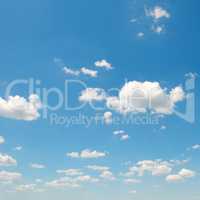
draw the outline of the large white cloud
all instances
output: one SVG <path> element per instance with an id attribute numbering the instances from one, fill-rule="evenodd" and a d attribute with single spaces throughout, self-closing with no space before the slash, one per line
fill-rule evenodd
<path id="1" fill-rule="evenodd" d="M 144 113 L 148 111 L 150 111 L 153 113 L 168 114 L 172 114 L 177 102 L 182 101 L 184 98 L 184 92 L 182 88 L 183 87 L 178 86 L 174 88 L 169 92 L 164 88 L 162 88 L 158 82 L 150 82 L 146 81 L 144 82 L 132 81 L 126 83 L 119 92 L 119 96 L 109 97 L 107 99 L 107 104 L 108 108 L 112 109 L 124 114 L 131 113 Z"/>
<path id="2" fill-rule="evenodd" d="M 123 114 L 136 113 L 144 113 L 149 112 L 159 114 L 163 114 L 168 115 L 173 113 L 177 103 L 183 101 L 185 98 L 185 94 L 183 88 L 180 86 L 175 87 L 168 91 L 166 88 L 162 88 L 159 82 L 151 82 L 147 81 L 143 82 L 135 81 L 130 81 L 125 84 L 119 91 L 117 96 L 110 96 L 106 93 L 104 89 L 100 88 L 87 88 L 81 92 L 81 94 L 79 97 L 79 101 L 86 102 L 105 101 L 107 108 L 119 112 Z"/>
<path id="3" fill-rule="evenodd" d="M 35 120 L 40 117 L 39 110 L 41 108 L 41 104 L 40 100 L 38 96 L 34 94 L 33 94 L 29 96 L 28 100 L 22 97 L 18 96 L 9 96 L 7 100 L 4 99 L 0 97 L 0 117 L 2 117 L 20 120 L 24 120 L 28 121 Z"/>
<path id="4" fill-rule="evenodd" d="M 0 152 L 0 166 L 10 166 L 17 165 L 17 161 L 12 157 L 6 154 L 1 154 Z"/>

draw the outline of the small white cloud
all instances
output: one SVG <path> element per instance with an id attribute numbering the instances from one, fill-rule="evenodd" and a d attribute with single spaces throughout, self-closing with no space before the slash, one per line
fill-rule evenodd
<path id="1" fill-rule="evenodd" d="M 67 156 L 73 158 L 78 158 L 87 159 L 91 159 L 105 157 L 106 155 L 106 153 L 105 152 L 101 152 L 95 151 L 97 150 L 92 151 L 88 149 L 84 150 L 79 153 L 80 152 L 75 152 L 67 153 Z"/>
<path id="2" fill-rule="evenodd" d="M 0 152 L 0 166 L 13 166 L 17 165 L 17 161 L 12 157 L 6 154 L 1 154 Z"/>
<path id="3" fill-rule="evenodd" d="M 193 171 L 188 169 L 182 169 L 179 173 L 179 175 L 183 177 L 184 178 L 191 178 L 195 176 L 197 174 Z"/>
<path id="4" fill-rule="evenodd" d="M 20 120 L 24 120 L 29 121 L 35 120 L 40 117 L 39 110 L 42 107 L 41 102 L 38 96 L 34 94 L 30 95 L 27 101 L 25 98 L 18 96 L 10 96 L 9 95 L 8 100 L 6 100 L 0 97 L 0 116 L 2 117 Z"/>
<path id="5" fill-rule="evenodd" d="M 105 171 L 109 171 L 110 168 L 106 166 L 93 165 L 89 165 L 88 167 L 87 165 L 87 168 L 95 171 L 101 171 L 99 172 Z"/>
<path id="6" fill-rule="evenodd" d="M 80 169 L 67 169 L 65 170 L 57 170 L 56 172 L 59 174 L 64 174 L 66 176 L 78 176 L 83 175 L 83 171 L 82 173 Z"/>
<path id="7" fill-rule="evenodd" d="M 106 94 L 104 90 L 100 88 L 86 88 L 86 89 L 82 91 L 80 97 L 79 96 L 79 101 L 86 102 L 98 101 L 102 101 L 106 99 Z"/>
<path id="8" fill-rule="evenodd" d="M 95 77 L 97 77 L 98 73 L 97 71 L 93 70 L 83 67 L 80 69 L 80 72 L 84 74 L 85 75 L 87 75 L 94 78 Z"/>
<path id="9" fill-rule="evenodd" d="M 64 67 L 63 70 L 66 75 L 77 76 L 79 76 L 80 72 L 79 70 L 74 70 L 67 67 Z"/>
<path id="10" fill-rule="evenodd" d="M 125 134 L 126 135 L 122 135 L 120 139 L 123 140 L 121 141 L 128 140 L 130 138 L 129 135 Z"/>
<path id="11" fill-rule="evenodd" d="M 101 172 L 100 177 L 107 180 L 114 181 L 116 179 L 111 171 L 107 170 L 108 171 L 102 171 L 102 174 Z"/>
<path id="12" fill-rule="evenodd" d="M 193 145 L 192 148 L 194 150 L 200 150 L 200 144 L 195 144 L 197 145 Z"/>
<path id="13" fill-rule="evenodd" d="M 66 75 L 75 76 L 79 76 L 81 74 L 89 76 L 94 78 L 97 77 L 98 73 L 98 71 L 89 69 L 85 67 L 79 68 L 81 69 L 76 70 L 66 67 L 64 67 L 63 70 Z"/>
<path id="14" fill-rule="evenodd" d="M 33 163 L 29 165 L 31 166 L 29 167 L 36 169 L 42 169 L 46 168 L 46 166 L 42 164 L 34 163 Z"/>
<path id="15" fill-rule="evenodd" d="M 5 140 L 3 136 L 0 136 L 0 145 L 5 143 Z"/>
<path id="16" fill-rule="evenodd" d="M 141 183 L 141 180 L 137 179 L 125 179 L 124 182 L 126 184 L 137 184 Z"/>
<path id="17" fill-rule="evenodd" d="M 17 146 L 13 149 L 16 151 L 20 151 L 24 148 L 21 146 Z"/>
<path id="18" fill-rule="evenodd" d="M 138 34 L 137 32 L 137 36 L 141 38 L 142 37 L 144 37 L 144 33 L 143 32 L 139 32 Z"/>
<path id="19" fill-rule="evenodd" d="M 109 70 L 113 69 L 112 64 L 111 64 L 107 61 L 104 59 L 102 60 L 100 60 L 95 62 L 95 66 L 100 68 L 104 68 L 108 70 Z"/>
<path id="20" fill-rule="evenodd" d="M 120 140 L 124 141 L 129 139 L 131 137 L 127 134 L 126 133 L 124 130 L 116 130 L 118 131 L 114 131 L 113 133 L 115 136 L 119 136 Z"/>
<path id="21" fill-rule="evenodd" d="M 164 125 L 163 124 L 160 128 L 160 130 L 166 130 L 168 128 Z"/>
<path id="22" fill-rule="evenodd" d="M 104 115 L 104 120 L 106 124 L 111 124 L 112 122 L 112 116 L 113 116 L 111 112 L 105 112 Z"/>
<path id="23" fill-rule="evenodd" d="M 67 156 L 73 158 L 79 158 L 80 157 L 79 152 L 70 152 L 72 153 L 67 153 Z"/>
<path id="24" fill-rule="evenodd" d="M 153 26 L 152 28 L 153 32 L 158 33 L 156 34 L 161 34 L 164 30 L 163 26 Z"/>
<path id="25" fill-rule="evenodd" d="M 145 9 L 145 10 L 147 16 L 151 16 L 154 20 L 158 20 L 162 18 L 170 18 L 170 13 L 166 10 L 163 8 L 159 6 L 156 6 L 152 9 Z"/>

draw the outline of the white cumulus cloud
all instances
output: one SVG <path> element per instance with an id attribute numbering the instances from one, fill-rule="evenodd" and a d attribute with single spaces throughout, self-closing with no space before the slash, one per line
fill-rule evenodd
<path id="1" fill-rule="evenodd" d="M 42 106 L 40 100 L 38 96 L 34 94 L 33 94 L 29 96 L 28 100 L 22 97 L 18 96 L 9 96 L 7 100 L 4 99 L 0 97 L 0 117 L 2 117 L 20 120 L 24 120 L 28 121 L 35 120 L 40 117 L 39 110 L 41 107 Z"/>
<path id="2" fill-rule="evenodd" d="M 178 86 L 174 88 L 168 93 L 166 89 L 161 87 L 159 83 L 157 82 L 150 82 L 146 81 L 144 82 L 132 81 L 126 83 L 119 92 L 118 96 L 112 97 L 107 97 L 107 107 L 113 110 L 115 110 L 121 113 L 127 114 L 128 113 L 144 113 L 148 111 L 151 111 L 152 113 L 167 114 L 172 114 L 177 102 L 179 102 L 183 100 L 185 95 L 183 90 L 181 86 Z"/>
<path id="3" fill-rule="evenodd" d="M 104 59 L 102 60 L 100 60 L 95 62 L 95 66 L 100 68 L 104 68 L 108 70 L 114 69 L 113 68 L 111 63 L 110 63 Z"/>

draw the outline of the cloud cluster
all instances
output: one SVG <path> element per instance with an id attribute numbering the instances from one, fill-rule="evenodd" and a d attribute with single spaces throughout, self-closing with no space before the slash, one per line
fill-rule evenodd
<path id="1" fill-rule="evenodd" d="M 88 175 L 81 175 L 83 176 L 71 177 L 67 177 L 67 176 L 59 178 L 60 179 L 56 179 L 52 181 L 46 183 L 46 186 L 56 188 L 70 187 L 73 188 L 81 187 L 79 186 L 83 183 L 95 183 L 99 181 L 97 178 L 92 177 Z"/>
<path id="2" fill-rule="evenodd" d="M 66 155 L 71 158 L 78 158 L 87 159 L 91 159 L 105 157 L 107 154 L 105 152 L 101 152 L 95 151 L 97 150 L 92 151 L 88 149 L 86 149 L 80 152 L 75 152 L 67 153 Z"/>
<path id="3" fill-rule="evenodd" d="M 105 166 L 91 165 L 86 168 L 96 171 L 100 173 L 99 177 L 106 180 L 112 181 L 116 180 L 116 178 L 110 170 L 110 168 Z"/>
<path id="4" fill-rule="evenodd" d="M 135 173 L 139 175 L 139 176 L 143 176 L 145 172 L 149 172 L 153 175 L 151 176 L 160 176 L 168 174 L 172 171 L 171 165 L 170 163 L 166 161 L 156 160 L 142 160 L 144 161 L 139 161 L 136 165 L 136 166 L 130 168 L 129 171 L 133 173 L 133 174 Z"/>
<path id="5" fill-rule="evenodd" d="M 184 98 L 184 92 L 182 88 L 183 87 L 178 86 L 174 88 L 168 93 L 166 89 L 165 88 L 163 89 L 158 82 L 150 82 L 146 81 L 144 82 L 132 81 L 126 83 L 119 92 L 119 93 L 118 97 L 111 97 L 107 98 L 107 106 L 110 108 L 125 114 L 128 113 L 143 113 L 149 111 L 156 113 L 165 114 L 172 114 L 175 107 L 176 103 L 182 101 Z"/>
<path id="6" fill-rule="evenodd" d="M 160 6 L 156 6 L 152 8 L 145 8 L 145 12 L 146 16 L 151 18 L 153 20 L 152 23 L 151 27 L 152 31 L 158 34 L 161 34 L 164 30 L 164 26 L 165 28 L 164 24 L 163 19 L 168 19 L 172 16 L 171 15 L 167 10 Z"/>
<path id="7" fill-rule="evenodd" d="M 12 157 L 6 154 L 1 154 L 0 152 L 0 166 L 13 166 L 17 165 L 17 161 Z"/>
<path id="8" fill-rule="evenodd" d="M 68 67 L 64 67 L 63 70 L 66 75 L 77 76 L 79 76 L 81 74 L 89 76 L 94 78 L 97 77 L 98 73 L 96 70 L 92 70 L 85 67 L 83 67 L 78 70 L 74 70 Z"/>
<path id="9" fill-rule="evenodd" d="M 159 82 L 151 82 L 147 81 L 143 82 L 135 81 L 130 81 L 125 84 L 119 91 L 118 96 L 109 96 L 103 89 L 99 88 L 88 88 L 82 91 L 79 100 L 84 102 L 101 101 L 106 101 L 106 106 L 110 109 L 119 112 L 123 114 L 136 113 L 144 113 L 149 112 L 159 114 L 163 114 L 167 115 L 172 114 L 175 108 L 177 103 L 183 101 L 185 97 L 185 94 L 181 86 L 176 86 L 178 87 L 173 88 L 169 91 L 165 88 L 161 87 Z"/>
<path id="10" fill-rule="evenodd" d="M 35 120 L 40 117 L 39 110 L 41 109 L 42 105 L 40 100 L 38 96 L 34 94 L 33 94 L 29 96 L 28 100 L 22 97 L 18 96 L 9 96 L 7 100 L 4 99 L 0 97 L 0 117 L 9 118 L 13 119 L 30 121 Z"/>
<path id="11" fill-rule="evenodd" d="M 169 175 L 166 177 L 166 181 L 171 182 L 180 182 L 185 180 L 186 179 L 194 177 L 196 174 L 194 171 L 187 169 L 182 169 L 181 172 L 180 170 L 178 174 L 175 174 Z"/>

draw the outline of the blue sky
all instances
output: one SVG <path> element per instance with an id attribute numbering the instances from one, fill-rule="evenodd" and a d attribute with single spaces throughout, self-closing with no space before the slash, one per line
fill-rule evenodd
<path id="1" fill-rule="evenodd" d="M 200 137 L 199 132 L 199 51 L 200 41 L 199 36 L 200 28 L 198 19 L 199 13 L 199 3 L 194 0 L 187 1 L 155 0 L 127 0 L 119 1 L 109 0 L 95 1 L 59 0 L 28 1 L 22 0 L 13 2 L 9 1 L 1 2 L 0 11 L 0 23 L 1 27 L 0 36 L 0 64 L 2 72 L 0 77 L 0 190 L 2 200 L 54 200 L 54 198 L 80 200 L 127 200 L 132 199 L 141 200 L 200 199 L 199 187 L 200 183 L 199 172 Z M 61 93 L 65 103 L 77 108 L 73 110 L 67 109 L 63 104 L 54 110 L 50 109 L 45 110 L 45 106 L 57 104 L 59 99 L 56 93 L 51 93 L 45 102 L 45 94 L 54 88 Z M 9 95 L 9 99 L 5 95 L 12 81 L 23 80 L 39 80 L 40 84 L 35 84 L 34 91 L 29 92 L 27 88 L 31 84 L 16 84 Z M 127 124 L 123 121 L 131 118 L 135 120 L 147 118 L 154 121 L 151 123 L 131 122 Z M 80 116 L 93 120 L 89 125 L 80 123 Z M 66 83 L 73 80 L 77 82 L 69 85 L 68 97 L 66 95 Z M 99 110 L 93 108 L 90 104 L 103 108 Z M 144 93 L 143 99 L 134 99 Z M 195 101 L 189 97 L 189 93 L 195 96 Z M 118 92 L 109 92 L 113 88 L 117 88 Z M 100 117 L 98 123 L 94 122 L 96 116 Z M 53 116 L 57 118 L 57 123 L 51 120 Z M 45 119 L 43 111 L 48 111 Z M 76 107 L 85 104 L 80 110 Z M 188 81 L 191 88 L 185 86 Z M 148 104 L 150 98 L 152 105 Z M 191 87 L 194 82 L 196 87 Z"/>

